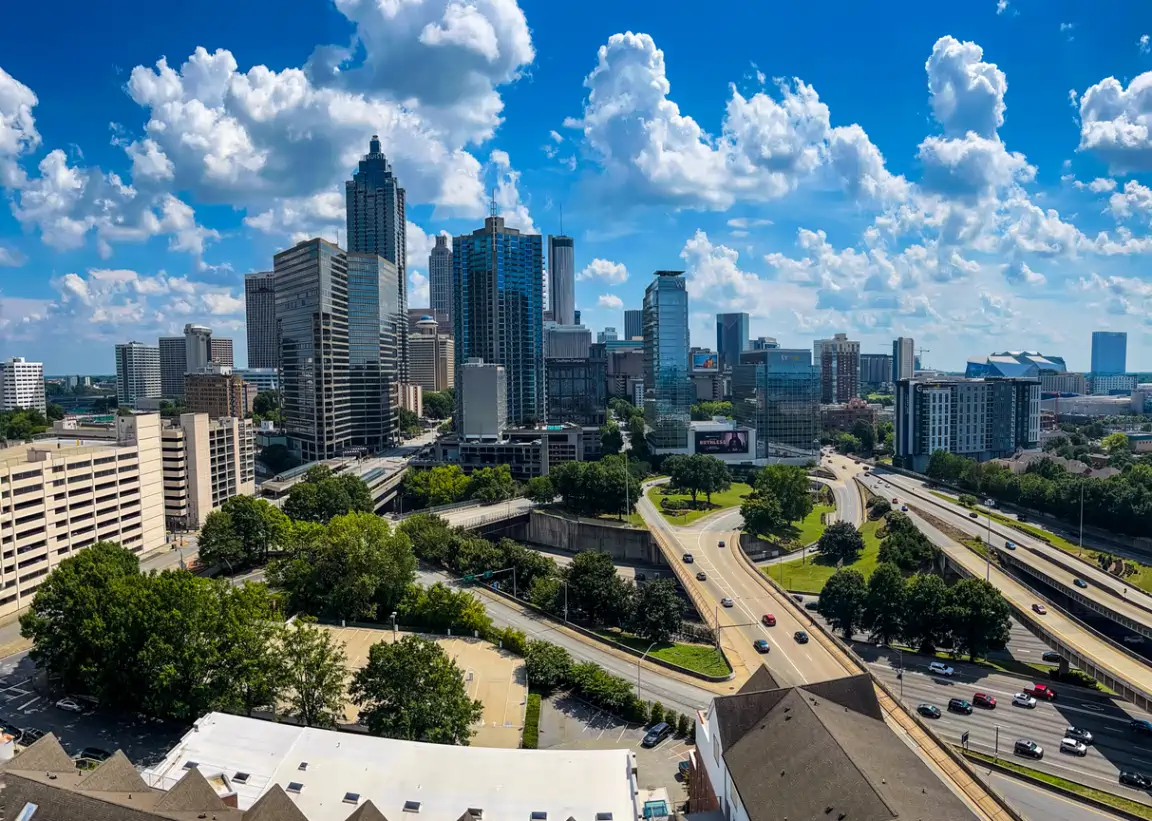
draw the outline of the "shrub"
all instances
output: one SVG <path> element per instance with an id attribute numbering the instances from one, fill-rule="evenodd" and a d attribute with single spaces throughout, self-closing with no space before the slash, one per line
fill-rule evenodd
<path id="1" fill-rule="evenodd" d="M 493 643 L 499 644 L 502 648 L 522 657 L 526 654 L 528 642 L 526 635 L 521 631 L 511 627 L 492 630 L 488 638 Z"/>
<path id="2" fill-rule="evenodd" d="M 1050 679 L 1055 681 L 1079 686 L 1095 690 L 1101 689 L 1099 683 L 1089 675 L 1077 669 L 1070 668 L 1065 674 L 1061 674 L 1059 668 L 1050 668 L 1048 674 Z"/>
<path id="3" fill-rule="evenodd" d="M 538 745 L 539 727 L 541 708 L 541 695 L 531 692 L 528 696 L 521 746 L 525 749 L 537 749 Z"/>
<path id="4" fill-rule="evenodd" d="M 694 731 L 694 724 L 687 714 L 680 714 L 677 723 L 677 735 L 683 737 Z"/>
<path id="5" fill-rule="evenodd" d="M 665 720 L 665 711 L 661 702 L 657 701 L 652 704 L 649 718 L 650 724 L 655 725 Z"/>
<path id="6" fill-rule="evenodd" d="M 968 494 L 961 494 L 958 499 L 959 504 L 965 507 L 971 508 L 977 506 L 978 500 L 974 495 Z"/>

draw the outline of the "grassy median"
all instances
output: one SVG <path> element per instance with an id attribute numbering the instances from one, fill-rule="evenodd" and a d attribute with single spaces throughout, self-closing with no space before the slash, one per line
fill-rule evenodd
<path id="1" fill-rule="evenodd" d="M 691 493 L 663 493 L 667 485 L 654 486 L 648 490 L 649 498 L 668 522 L 678 525 L 686 525 L 720 510 L 739 506 L 745 496 L 753 491 L 750 485 L 740 482 L 733 482 L 728 490 L 712 494 L 710 508 L 701 510 L 666 511 L 659 502 L 664 499 L 691 502 Z M 706 503 L 708 498 L 703 494 L 697 494 L 697 502 Z"/>
<path id="2" fill-rule="evenodd" d="M 828 580 L 837 570 L 836 563 L 824 559 L 817 553 L 803 558 L 764 567 L 763 571 L 789 591 L 813 594 L 819 594 Z M 884 520 L 869 520 L 860 529 L 865 545 L 864 549 L 854 563 L 844 565 L 844 569 L 853 569 L 862 573 L 867 580 L 878 563 L 878 556 L 881 539 L 876 535 Z"/>
<path id="3" fill-rule="evenodd" d="M 527 698 L 525 718 L 522 736 L 522 749 L 538 749 L 539 724 L 542 704 L 541 695 L 537 693 L 529 693 Z"/>
<path id="4" fill-rule="evenodd" d="M 724 657 L 716 647 L 709 645 L 664 642 L 656 644 L 647 655 L 698 673 L 711 676 L 725 676 L 733 672 Z M 642 653 L 648 650 L 651 643 L 618 629 L 606 628 L 597 628 L 596 633 Z"/>

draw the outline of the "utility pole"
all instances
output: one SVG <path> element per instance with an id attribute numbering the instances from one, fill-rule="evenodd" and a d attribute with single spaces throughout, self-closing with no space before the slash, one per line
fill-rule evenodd
<path id="1" fill-rule="evenodd" d="M 1084 481 L 1080 480 L 1080 515 L 1079 538 L 1079 550 L 1083 552 L 1083 522 L 1084 500 Z"/>

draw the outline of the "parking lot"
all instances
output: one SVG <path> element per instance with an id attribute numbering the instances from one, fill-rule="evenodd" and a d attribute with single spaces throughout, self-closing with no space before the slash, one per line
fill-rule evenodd
<path id="1" fill-rule="evenodd" d="M 693 747 L 685 739 L 670 737 L 649 750 L 640 746 L 647 728 L 626 723 L 574 698 L 562 694 L 545 699 L 542 704 L 539 740 L 539 749 L 630 749 L 635 751 L 639 784 L 642 789 L 666 788 L 671 802 L 679 808 L 687 799 L 686 787 L 678 774 L 678 763 L 688 759 L 688 751 Z"/>

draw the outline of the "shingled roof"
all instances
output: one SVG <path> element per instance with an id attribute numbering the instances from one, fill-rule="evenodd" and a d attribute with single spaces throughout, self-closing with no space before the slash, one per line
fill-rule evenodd
<path id="1" fill-rule="evenodd" d="M 49 732 L 4 765 L 4 770 L 19 771 L 39 771 L 51 773 L 74 773 L 76 769 L 75 761 L 66 753 L 53 733 Z"/>
<path id="2" fill-rule="evenodd" d="M 225 803 L 197 767 L 190 767 L 184 775 L 156 804 L 156 810 L 167 813 L 180 812 L 221 810 L 228 809 Z"/>
<path id="3" fill-rule="evenodd" d="M 308 821 L 307 817 L 295 804 L 279 784 L 275 784 L 260 797 L 244 814 L 244 821 Z"/>
<path id="4" fill-rule="evenodd" d="M 77 786 L 78 791 L 141 793 L 148 791 L 149 787 L 124 753 L 118 749 L 111 757 L 101 763 L 81 780 Z"/>

